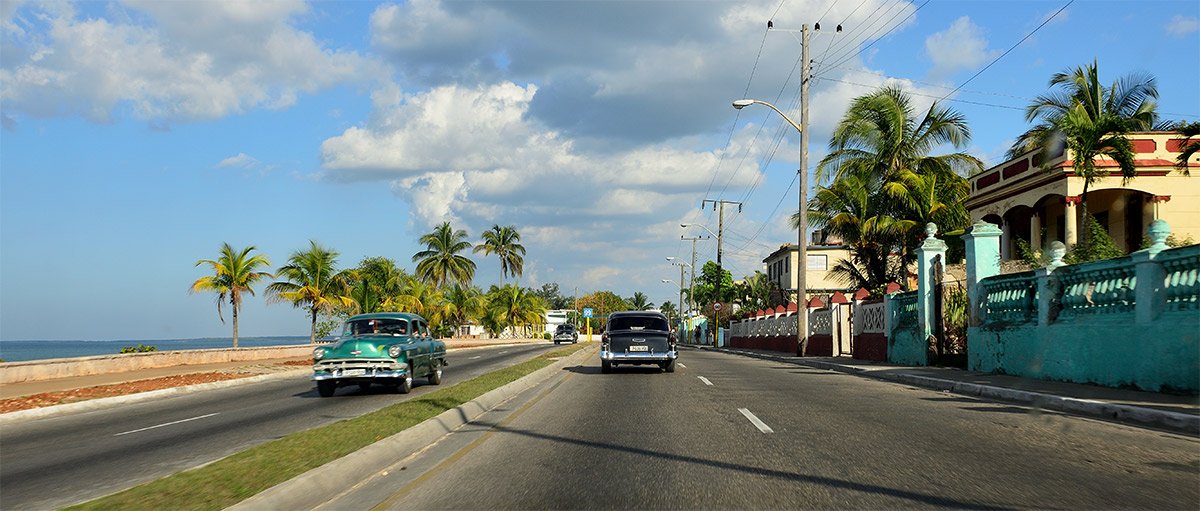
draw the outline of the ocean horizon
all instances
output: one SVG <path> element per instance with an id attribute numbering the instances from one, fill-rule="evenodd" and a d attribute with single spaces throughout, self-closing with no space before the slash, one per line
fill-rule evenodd
<path id="1" fill-rule="evenodd" d="M 145 340 L 0 340 L 0 360 L 8 362 L 103 355 L 119 354 L 123 347 L 143 345 L 153 346 L 159 351 L 208 349 L 232 347 L 232 337 L 210 337 L 204 338 Z M 239 337 L 239 347 L 254 347 L 305 344 L 309 343 L 309 335 L 299 336 L 265 336 Z"/>

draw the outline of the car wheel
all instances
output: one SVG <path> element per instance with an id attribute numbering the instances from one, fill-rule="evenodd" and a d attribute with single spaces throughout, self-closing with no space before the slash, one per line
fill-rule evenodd
<path id="1" fill-rule="evenodd" d="M 665 363 L 664 363 L 662 367 L 664 372 L 671 373 L 675 373 L 676 364 L 676 360 L 671 360 Z"/>
<path id="2" fill-rule="evenodd" d="M 337 387 L 336 382 L 329 380 L 322 380 L 317 382 L 317 388 L 318 394 L 322 397 L 329 397 L 333 396 L 335 392 Z"/>
<path id="3" fill-rule="evenodd" d="M 439 361 L 435 360 L 433 363 L 432 371 L 428 378 L 428 382 L 432 385 L 440 385 L 442 382 L 442 367 Z"/>
<path id="4" fill-rule="evenodd" d="M 554 343 L 555 345 L 559 345 L 561 343 L 557 340 L 555 340 Z"/>
<path id="5" fill-rule="evenodd" d="M 413 385 L 413 368 L 410 363 L 406 375 L 397 386 L 397 392 L 403 394 L 407 394 L 411 392 Z"/>
<path id="6" fill-rule="evenodd" d="M 612 366 L 611 362 L 607 361 L 602 361 L 601 368 L 601 372 L 606 374 L 611 372 L 612 368 Z"/>

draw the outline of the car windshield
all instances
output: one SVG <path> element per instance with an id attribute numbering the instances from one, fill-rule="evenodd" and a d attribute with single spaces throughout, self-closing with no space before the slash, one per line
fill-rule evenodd
<path id="1" fill-rule="evenodd" d="M 668 331 L 668 324 L 664 318 L 652 316 L 619 316 L 611 319 L 609 327 L 610 330 L 631 330 L 635 331 L 646 330 Z"/>
<path id="2" fill-rule="evenodd" d="M 343 336 L 372 335 L 385 335 L 400 336 L 407 335 L 409 331 L 408 322 L 402 319 L 386 318 L 370 318 L 346 321 L 343 331 Z"/>

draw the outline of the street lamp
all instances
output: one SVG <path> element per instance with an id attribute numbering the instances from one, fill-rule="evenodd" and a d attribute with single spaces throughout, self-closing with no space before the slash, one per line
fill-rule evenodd
<path id="1" fill-rule="evenodd" d="M 731 103 L 735 109 L 741 109 L 754 104 L 764 105 L 772 109 L 801 134 L 800 151 L 800 164 L 797 171 L 799 187 L 798 238 L 797 291 L 797 309 L 798 325 L 797 338 L 799 355 L 803 356 L 806 347 L 807 333 L 806 287 L 807 264 L 807 252 L 806 233 L 808 225 L 807 220 L 807 139 L 808 132 L 777 107 L 768 102 L 752 99 L 740 99 Z M 807 104 L 802 104 L 801 120 L 803 124 L 807 125 Z M 807 90 L 807 82 L 801 85 Z M 804 45 L 806 55 L 808 46 Z"/>
<path id="2" fill-rule="evenodd" d="M 717 238 L 717 260 L 718 268 L 717 279 L 715 285 L 714 307 L 715 313 L 715 325 L 713 346 L 717 348 L 719 341 L 720 326 L 719 321 L 721 288 L 720 288 L 723 277 L 723 271 L 721 247 L 721 233 L 714 233 L 702 224 L 688 223 L 683 223 L 680 228 L 699 227 L 703 229 L 711 235 Z"/>

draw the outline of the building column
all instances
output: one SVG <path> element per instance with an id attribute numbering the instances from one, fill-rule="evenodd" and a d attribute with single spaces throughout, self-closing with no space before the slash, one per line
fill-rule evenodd
<path id="1" fill-rule="evenodd" d="M 1000 248 L 1000 256 L 1002 261 L 1012 260 L 1011 248 L 1012 240 L 1011 241 L 1012 233 L 1010 222 L 1002 217 Z"/>
<path id="2" fill-rule="evenodd" d="M 1041 221 L 1040 212 L 1034 211 L 1030 218 L 1030 238 L 1029 242 L 1032 250 L 1037 251 L 1043 248 L 1042 244 L 1043 244 L 1041 233 Z"/>
<path id="3" fill-rule="evenodd" d="M 1064 204 L 1064 242 L 1068 250 L 1074 247 L 1078 242 L 1078 208 L 1075 206 L 1081 202 L 1080 196 L 1069 196 L 1063 198 Z"/>

